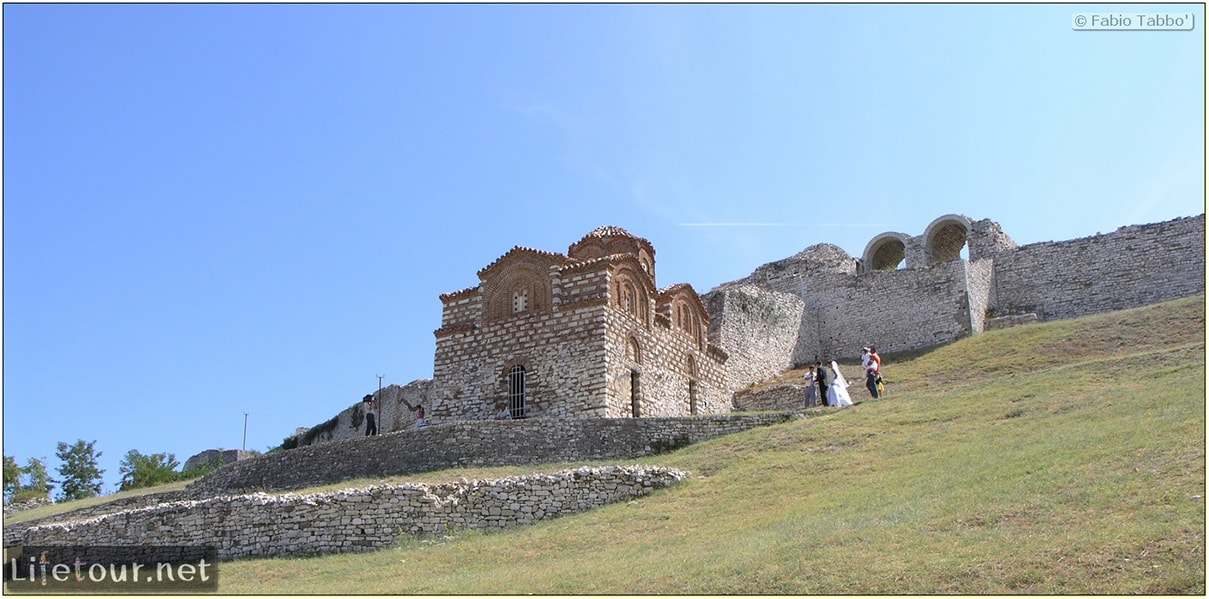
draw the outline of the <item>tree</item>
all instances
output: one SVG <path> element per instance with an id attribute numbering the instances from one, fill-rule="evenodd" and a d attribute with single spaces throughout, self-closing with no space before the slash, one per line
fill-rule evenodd
<path id="1" fill-rule="evenodd" d="M 51 486 L 51 480 L 42 459 L 30 458 L 23 470 L 27 480 L 27 483 L 21 487 L 21 492 L 41 497 L 49 497 Z"/>
<path id="2" fill-rule="evenodd" d="M 16 461 L 15 457 L 5 455 L 3 458 L 3 497 L 10 501 L 20 487 L 20 478 L 22 470 Z"/>
<path id="3" fill-rule="evenodd" d="M 120 490 L 126 490 L 153 486 L 178 480 L 182 474 L 175 470 L 180 465 L 173 454 L 158 453 L 145 456 L 136 450 L 130 450 L 123 459 L 118 470 L 123 474 L 119 486 Z"/>
<path id="4" fill-rule="evenodd" d="M 63 478 L 52 482 L 59 484 L 60 492 L 56 498 L 60 501 L 67 501 L 97 496 L 101 491 L 101 475 L 104 471 L 98 468 L 97 460 L 103 454 L 94 450 L 95 440 L 89 443 L 79 439 L 75 444 L 69 445 L 64 442 L 58 442 L 56 455 L 61 461 L 58 471 Z"/>

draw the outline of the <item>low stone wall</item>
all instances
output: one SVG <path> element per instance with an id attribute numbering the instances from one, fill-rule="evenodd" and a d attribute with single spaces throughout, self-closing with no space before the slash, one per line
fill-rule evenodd
<path id="1" fill-rule="evenodd" d="M 475 421 L 448 423 L 372 437 L 363 437 L 280 451 L 229 464 L 191 483 L 186 490 L 191 498 L 263 490 L 289 490 L 359 478 L 378 478 L 459 467 L 478 467 L 627 459 L 657 454 L 716 437 L 787 421 L 797 416 L 791 413 L 764 413 L 665 418 L 588 419 L 534 419 L 511 421 Z"/>
<path id="2" fill-rule="evenodd" d="M 7 504 L 3 506 L 3 514 L 5 518 L 33 509 L 55 504 L 53 500 L 48 497 L 47 498 L 35 499 L 17 503 Z"/>
<path id="3" fill-rule="evenodd" d="M 551 474 L 434 485 L 417 484 L 377 485 L 328 493 L 304 494 L 221 496 L 198 501 L 185 500 L 78 521 L 37 526 L 24 531 L 24 551 L 33 555 L 42 546 L 66 545 L 151 546 L 216 546 L 219 559 L 366 551 L 388 547 L 402 534 L 436 535 L 459 530 L 493 530 L 534 523 L 642 496 L 688 478 L 689 473 L 658 467 L 615 467 L 583 468 Z"/>
<path id="4" fill-rule="evenodd" d="M 735 394 L 734 401 L 737 410 L 754 411 L 789 410 L 805 410 L 804 395 L 804 385 L 780 384 L 752 391 L 740 391 Z"/>
<path id="5" fill-rule="evenodd" d="M 1027 314 L 1002 316 L 988 319 L 986 323 L 986 330 L 995 330 L 1004 329 L 1024 324 L 1030 324 L 1039 322 L 1038 314 L 1032 313 Z"/>
<path id="6" fill-rule="evenodd" d="M 99 504 L 80 508 L 49 516 L 27 520 L 14 524 L 5 523 L 3 530 L 3 545 L 7 547 L 19 542 L 21 536 L 26 529 L 47 523 L 89 519 L 104 515 L 181 500 L 185 498 L 185 492 L 181 490 L 147 494 L 121 499 L 114 500 Z"/>

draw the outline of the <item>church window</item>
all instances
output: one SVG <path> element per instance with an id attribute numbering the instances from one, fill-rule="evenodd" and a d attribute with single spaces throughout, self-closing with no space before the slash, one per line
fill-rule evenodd
<path id="1" fill-rule="evenodd" d="M 508 386 L 509 390 L 508 399 L 508 405 L 510 413 L 513 419 L 520 419 L 526 417 L 526 403 L 525 399 L 526 389 L 526 373 L 523 366 L 518 365 L 511 368 L 508 375 Z"/>
<path id="2" fill-rule="evenodd" d="M 512 309 L 513 313 L 519 313 L 528 310 L 528 302 L 529 298 L 527 289 L 521 289 L 514 291 L 512 301 Z"/>

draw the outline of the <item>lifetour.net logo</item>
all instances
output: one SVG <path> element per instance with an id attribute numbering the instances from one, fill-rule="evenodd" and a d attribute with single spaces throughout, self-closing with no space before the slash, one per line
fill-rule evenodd
<path id="1" fill-rule="evenodd" d="M 5 594 L 193 594 L 218 592 L 218 567 L 217 550 L 213 547 L 179 546 L 26 546 L 20 548 L 20 555 L 14 555 L 11 549 L 7 549 L 3 566 Z"/>

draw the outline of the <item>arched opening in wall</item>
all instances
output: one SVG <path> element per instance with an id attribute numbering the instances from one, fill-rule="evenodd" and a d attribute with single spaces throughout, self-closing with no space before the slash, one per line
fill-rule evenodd
<path id="1" fill-rule="evenodd" d="M 893 271 L 905 266 L 905 246 L 900 240 L 888 240 L 877 247 L 867 263 L 869 271 Z"/>
<path id="2" fill-rule="evenodd" d="M 963 251 L 966 245 L 968 233 L 966 226 L 958 221 L 950 221 L 939 225 L 930 235 L 927 240 L 927 244 L 931 258 L 931 264 L 935 265 L 956 260 L 963 258 Z"/>
<path id="3" fill-rule="evenodd" d="M 526 417 L 526 403 L 525 399 L 526 389 L 526 372 L 523 366 L 516 365 L 509 370 L 508 377 L 508 406 L 510 414 L 513 419 L 520 419 Z"/>
<path id="4" fill-rule="evenodd" d="M 631 369 L 630 375 L 631 389 L 630 397 L 631 405 L 631 413 L 632 417 L 637 418 L 641 417 L 641 408 L 640 401 L 641 397 L 640 388 L 640 383 L 641 375 L 639 369 Z"/>

